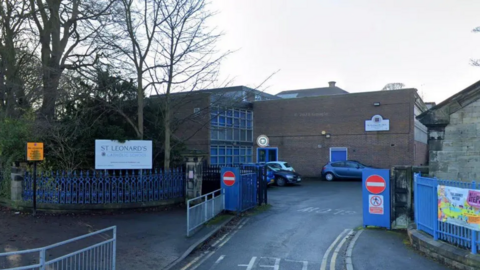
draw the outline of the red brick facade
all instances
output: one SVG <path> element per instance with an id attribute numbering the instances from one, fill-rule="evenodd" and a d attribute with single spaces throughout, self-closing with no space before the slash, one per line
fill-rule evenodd
<path id="1" fill-rule="evenodd" d="M 183 96 L 175 97 L 176 103 L 175 101 L 172 107 L 174 118 L 174 135 L 179 139 L 185 142 L 186 146 L 191 150 L 195 149 L 209 154 L 210 136 L 209 129 L 210 131 L 210 94 L 198 92 L 199 93 L 190 93 Z M 196 108 L 200 109 L 198 113 L 194 115 L 194 109 Z"/>
<path id="2" fill-rule="evenodd" d="M 423 164 L 427 151 L 422 144 L 414 142 L 414 107 L 417 90 L 411 89 L 391 91 L 381 91 L 340 95 L 267 101 L 254 103 L 254 137 L 265 133 L 270 139 L 270 147 L 278 147 L 279 159 L 287 161 L 301 174 L 305 176 L 319 176 L 323 165 L 330 161 L 330 147 L 347 147 L 348 159 L 356 160 L 369 165 L 385 168 L 389 168 L 394 165 L 402 165 Z M 390 131 L 365 132 L 365 120 L 369 120 L 375 115 L 379 115 L 390 121 Z M 330 135 L 330 139 L 322 135 L 322 131 Z M 374 102 L 379 102 L 381 106 L 374 106 Z"/>

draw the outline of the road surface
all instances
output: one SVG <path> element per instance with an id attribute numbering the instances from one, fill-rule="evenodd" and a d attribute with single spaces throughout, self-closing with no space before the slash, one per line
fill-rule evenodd
<path id="1" fill-rule="evenodd" d="M 253 216 L 244 217 L 232 231 L 210 242 L 208 246 L 192 254 L 177 268 L 181 270 L 245 270 L 262 269 L 285 270 L 340 270 L 347 269 L 346 262 L 354 261 L 350 266 L 358 270 L 385 269 L 404 270 L 406 265 L 416 269 L 446 269 L 446 268 L 417 254 L 406 246 L 401 235 L 385 231 L 362 230 L 362 193 L 360 181 L 335 181 L 331 182 L 311 181 L 298 186 L 276 187 L 269 189 L 269 202 L 272 206 L 269 210 Z M 404 260 L 397 255 L 404 255 Z"/>

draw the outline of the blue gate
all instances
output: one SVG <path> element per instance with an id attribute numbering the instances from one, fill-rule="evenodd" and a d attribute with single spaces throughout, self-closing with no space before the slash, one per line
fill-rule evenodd
<path id="1" fill-rule="evenodd" d="M 242 212 L 252 208 L 256 206 L 257 200 L 257 174 L 255 173 L 244 173 L 246 174 L 241 174 L 240 191 L 240 211 Z"/>

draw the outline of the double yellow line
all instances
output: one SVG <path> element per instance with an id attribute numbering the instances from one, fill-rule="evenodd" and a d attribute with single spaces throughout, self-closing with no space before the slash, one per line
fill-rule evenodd
<path id="1" fill-rule="evenodd" d="M 330 265 L 329 269 L 332 270 L 336 270 L 336 261 L 339 253 L 342 247 L 350 236 L 354 234 L 353 230 L 351 229 L 346 229 L 339 235 L 338 235 L 334 242 L 331 244 L 323 256 L 320 270 L 325 270 L 327 269 L 328 259 L 330 254 L 334 248 L 336 248 L 335 249 L 332 256 L 330 261 Z M 340 241 L 338 245 L 336 244 Z"/>

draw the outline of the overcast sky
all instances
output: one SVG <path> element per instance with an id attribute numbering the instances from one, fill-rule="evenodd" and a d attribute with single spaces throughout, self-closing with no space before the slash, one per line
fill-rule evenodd
<path id="1" fill-rule="evenodd" d="M 352 92 L 381 90 L 386 83 L 400 82 L 411 88 L 417 88 L 425 101 L 440 102 L 470 85 L 480 80 L 480 68 L 470 65 L 470 59 L 480 59 L 480 34 L 474 34 L 471 30 L 480 25 L 480 0 L 250 0 L 212 0 L 211 8 L 219 12 L 210 22 L 226 33 L 218 45 L 221 50 L 239 50 L 222 63 L 221 78 L 235 77 L 234 85 L 258 86 L 266 77 L 277 70 L 282 70 L 268 81 L 266 92 L 275 94 L 281 91 L 328 86 L 328 81 L 336 81 L 339 88 Z"/>

